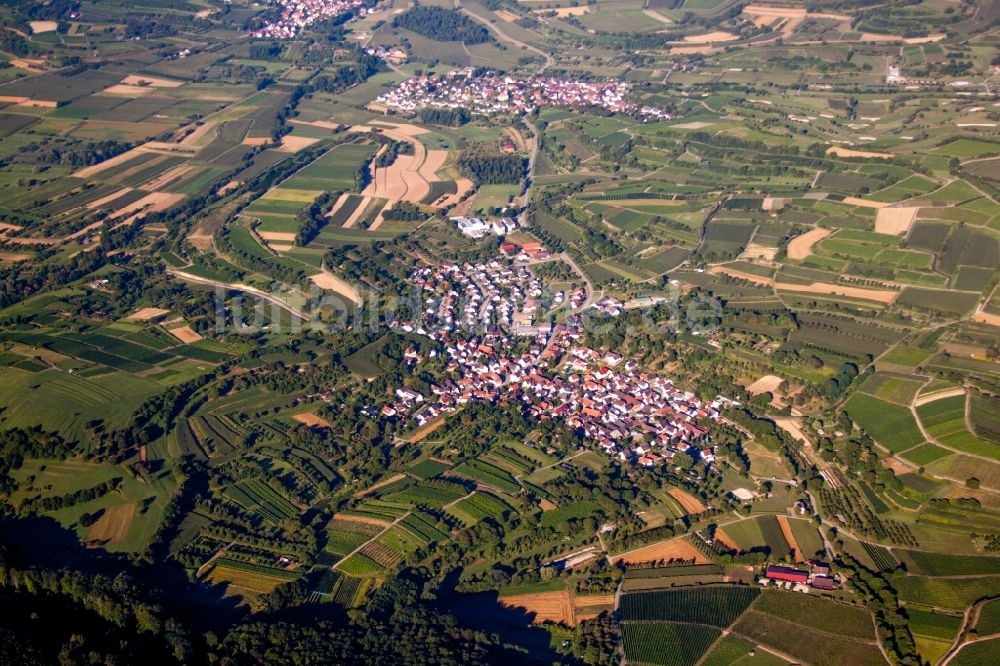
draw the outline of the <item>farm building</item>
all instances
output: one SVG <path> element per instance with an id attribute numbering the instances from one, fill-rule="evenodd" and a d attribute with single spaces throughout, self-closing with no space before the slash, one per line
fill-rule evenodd
<path id="1" fill-rule="evenodd" d="M 807 583 L 809 579 L 809 572 L 789 567 L 774 565 L 769 565 L 766 570 L 765 577 L 771 580 L 787 581 L 794 583 Z"/>

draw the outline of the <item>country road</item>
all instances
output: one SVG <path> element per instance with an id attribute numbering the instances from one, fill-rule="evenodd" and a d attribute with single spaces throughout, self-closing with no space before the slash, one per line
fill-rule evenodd
<path id="1" fill-rule="evenodd" d="M 273 295 L 251 286 L 234 283 L 229 283 L 203 278 L 174 269 L 167 268 L 168 273 L 182 280 L 203 285 L 219 287 L 230 290 L 243 292 L 256 296 L 273 304 L 292 315 L 306 321 L 312 320 L 311 316 L 295 308 Z"/>

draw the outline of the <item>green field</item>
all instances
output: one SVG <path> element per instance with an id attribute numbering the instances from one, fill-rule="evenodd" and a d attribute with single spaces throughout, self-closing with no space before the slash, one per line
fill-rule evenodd
<path id="1" fill-rule="evenodd" d="M 900 452 L 922 443 L 924 440 L 910 410 L 901 406 L 866 396 L 854 395 L 845 404 L 845 411 L 878 442 L 893 452 Z"/>

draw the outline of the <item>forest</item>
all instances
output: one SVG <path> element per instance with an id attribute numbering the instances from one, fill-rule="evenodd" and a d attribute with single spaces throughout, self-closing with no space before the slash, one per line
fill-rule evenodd
<path id="1" fill-rule="evenodd" d="M 518 183 L 524 175 L 525 161 L 521 155 L 500 153 L 488 145 L 480 143 L 471 143 L 458 159 L 457 166 L 461 172 L 479 184 L 493 184 Z"/>
<path id="2" fill-rule="evenodd" d="M 417 5 L 393 19 L 393 27 L 406 29 L 425 37 L 439 41 L 461 41 L 468 45 L 485 43 L 491 40 L 489 30 L 455 10 L 449 10 L 434 6 Z"/>

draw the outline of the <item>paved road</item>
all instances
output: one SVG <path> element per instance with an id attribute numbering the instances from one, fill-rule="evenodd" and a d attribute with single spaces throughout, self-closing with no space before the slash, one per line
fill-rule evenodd
<path id="1" fill-rule="evenodd" d="M 168 273 L 182 280 L 198 284 L 220 287 L 230 290 L 244 292 L 261 298 L 275 305 L 296 317 L 306 321 L 312 320 L 311 316 L 297 309 L 280 299 L 259 289 L 246 285 L 210 280 L 177 270 L 167 268 Z"/>
<path id="2" fill-rule="evenodd" d="M 548 53 L 531 45 L 515 39 L 502 31 L 498 25 L 490 22 L 482 17 L 466 9 L 461 6 L 460 0 L 454 0 L 454 5 L 456 9 L 465 14 L 473 20 L 483 25 L 493 32 L 503 41 L 513 45 L 533 52 L 543 57 L 545 61 L 538 71 L 539 75 L 554 63 L 552 56 Z"/>

